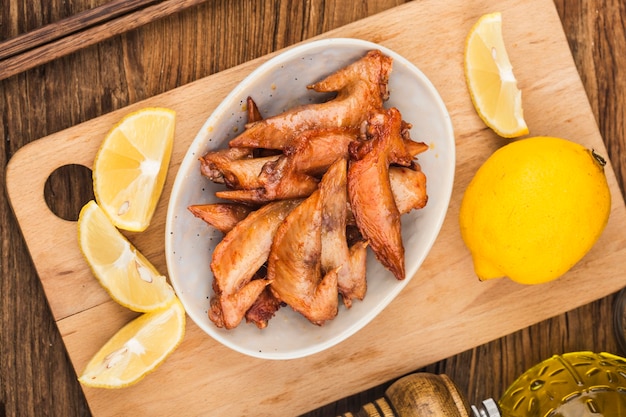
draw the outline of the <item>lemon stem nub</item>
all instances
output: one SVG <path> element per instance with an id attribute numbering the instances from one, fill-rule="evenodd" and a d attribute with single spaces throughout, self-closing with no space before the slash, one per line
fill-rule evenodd
<path id="1" fill-rule="evenodd" d="M 591 149 L 591 154 L 597 163 L 602 167 L 604 167 L 607 163 L 606 159 L 595 151 L 595 149 Z"/>

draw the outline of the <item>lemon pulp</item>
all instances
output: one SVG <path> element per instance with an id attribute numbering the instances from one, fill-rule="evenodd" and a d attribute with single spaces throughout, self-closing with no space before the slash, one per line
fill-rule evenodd
<path id="1" fill-rule="evenodd" d="M 177 347 L 183 339 L 185 332 L 185 312 L 179 300 L 175 297 L 167 307 L 157 311 L 143 314 L 129 323 L 112 336 L 91 359 L 80 376 L 78 381 L 87 386 L 105 388 L 122 388 L 133 384 L 139 381 L 148 373 L 155 370 Z"/>
<path id="2" fill-rule="evenodd" d="M 152 107 L 142 109 L 127 115 L 108 132 L 95 158 L 93 172 L 94 193 L 96 200 L 118 228 L 131 231 L 143 231 L 148 227 L 155 210 L 164 185 L 171 155 L 175 128 L 175 112 L 169 109 Z"/>
<path id="3" fill-rule="evenodd" d="M 137 312 L 149 312 L 162 308 L 169 303 L 176 295 L 164 276 L 123 236 L 96 202 L 92 200 L 86 204 L 81 210 L 78 221 L 78 237 L 80 249 L 97 279 L 115 301 L 122 305 Z"/>

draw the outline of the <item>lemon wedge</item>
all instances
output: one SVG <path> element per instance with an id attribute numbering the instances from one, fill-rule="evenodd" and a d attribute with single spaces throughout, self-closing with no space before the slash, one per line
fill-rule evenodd
<path id="1" fill-rule="evenodd" d="M 143 314 L 129 323 L 112 336 L 92 358 L 79 378 L 80 382 L 86 386 L 104 388 L 123 388 L 138 382 L 146 375 L 157 368 L 178 346 L 184 338 L 185 330 L 185 311 L 179 300 L 175 297 L 170 305 L 163 309 L 150 313 Z"/>
<path id="2" fill-rule="evenodd" d="M 500 136 L 508 138 L 518 137 L 528 133 L 528 128 L 523 115 L 522 94 L 517 85 L 517 81 L 504 44 L 502 33 L 502 20 L 501 13 L 497 12 L 484 15 L 480 18 L 470 31 L 466 39 L 464 61 L 464 69 L 466 81 L 474 107 L 484 123 Z"/>
<path id="3" fill-rule="evenodd" d="M 131 231 L 143 231 L 148 227 L 155 210 L 164 185 L 172 150 L 175 127 L 175 112 L 171 109 L 150 107 L 128 114 L 107 133 L 95 158 L 93 172 L 94 193 L 96 200 L 118 228 Z"/>
<path id="4" fill-rule="evenodd" d="M 83 206 L 79 215 L 78 224 L 78 237 L 80 249 L 97 279 L 115 301 L 132 310 L 140 312 L 150 312 L 167 306 L 176 295 L 167 281 L 147 259 L 125 238 L 95 201 L 92 200 Z"/>

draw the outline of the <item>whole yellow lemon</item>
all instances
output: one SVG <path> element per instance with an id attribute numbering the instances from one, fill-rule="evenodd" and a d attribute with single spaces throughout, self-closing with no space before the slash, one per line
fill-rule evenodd
<path id="1" fill-rule="evenodd" d="M 593 246 L 606 226 L 610 212 L 611 198 L 604 171 L 605 160 L 595 152 L 569 140 L 550 137 L 532 137 L 509 143 L 492 154 L 479 169 L 465 191 L 460 209 L 460 229 L 463 240 L 470 250 L 476 274 L 482 280 L 506 277 L 523 284 L 538 284 L 556 279 L 573 267 Z"/>

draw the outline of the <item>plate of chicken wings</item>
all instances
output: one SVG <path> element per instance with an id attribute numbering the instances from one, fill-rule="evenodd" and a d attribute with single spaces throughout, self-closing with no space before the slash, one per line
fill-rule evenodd
<path id="1" fill-rule="evenodd" d="M 262 64 L 240 83 L 211 114 L 192 143 L 176 175 L 168 207 L 165 244 L 168 275 L 190 318 L 212 338 L 239 352 L 263 359 L 294 359 L 314 354 L 344 341 L 375 318 L 414 277 L 436 239 L 446 214 L 454 180 L 455 146 L 451 119 L 435 87 L 413 63 L 382 45 L 358 39 L 334 38 L 309 42 L 293 47 Z"/>

